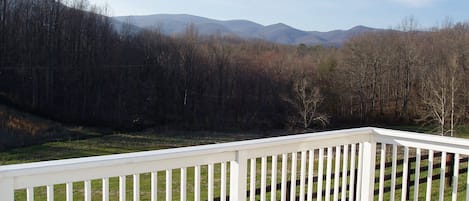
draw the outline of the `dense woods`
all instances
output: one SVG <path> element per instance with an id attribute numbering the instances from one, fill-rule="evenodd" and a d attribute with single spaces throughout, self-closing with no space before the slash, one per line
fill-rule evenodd
<path id="1" fill-rule="evenodd" d="M 0 4 L 0 90 L 1 102 L 66 123 L 111 127 L 121 129 L 141 129 L 147 127 L 170 127 L 190 129 L 266 129 L 323 127 L 328 125 L 415 124 L 439 126 L 441 134 L 453 134 L 454 125 L 468 123 L 469 95 L 467 91 L 469 83 L 469 23 L 448 23 L 438 28 L 423 31 L 419 29 L 413 19 L 406 19 L 397 30 L 368 33 L 354 38 L 339 48 L 315 46 L 288 46 L 253 40 L 249 41 L 230 36 L 220 36 L 201 37 L 193 26 L 189 26 L 184 34 L 173 36 L 162 35 L 158 30 L 136 30 L 129 23 L 116 30 L 116 22 L 105 16 L 105 9 L 93 7 L 84 0 L 63 3 L 59 0 L 2 0 Z"/>

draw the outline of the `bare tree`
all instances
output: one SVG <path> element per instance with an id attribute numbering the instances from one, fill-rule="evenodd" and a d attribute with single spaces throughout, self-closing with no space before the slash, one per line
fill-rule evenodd
<path id="1" fill-rule="evenodd" d="M 294 81 L 291 98 L 286 98 L 286 101 L 290 103 L 294 107 L 297 112 L 297 114 L 293 116 L 292 123 L 296 124 L 294 125 L 301 124 L 302 128 L 307 129 L 311 127 L 313 123 L 317 123 L 322 126 L 326 126 L 329 122 L 329 117 L 325 114 L 319 112 L 319 107 L 324 99 L 320 92 L 319 88 L 313 85 L 311 81 L 304 77 Z"/>
<path id="2" fill-rule="evenodd" d="M 426 116 L 423 117 L 427 121 L 433 122 L 437 122 L 439 129 L 439 135 L 447 135 L 448 133 L 453 137 L 456 122 L 455 117 L 456 119 L 455 113 L 457 113 L 455 105 L 455 95 L 457 88 L 454 77 L 452 76 L 447 77 L 445 74 L 440 72 L 435 72 L 435 74 L 429 76 L 426 85 L 426 94 L 424 97 L 423 102 L 425 105 Z"/>
<path id="3" fill-rule="evenodd" d="M 439 56 L 434 56 L 431 65 L 427 69 L 424 83 L 423 98 L 423 102 L 425 106 L 424 114 L 424 119 L 428 122 L 436 122 L 438 125 L 440 135 L 447 135 L 454 136 L 455 132 L 455 127 L 461 114 L 463 105 L 459 104 L 463 93 L 460 88 L 463 72 L 460 66 L 460 62 L 453 46 L 456 42 L 451 42 L 451 38 L 455 38 L 450 31 L 447 33 L 443 33 L 438 40 L 445 45 L 439 44 L 440 49 Z"/>

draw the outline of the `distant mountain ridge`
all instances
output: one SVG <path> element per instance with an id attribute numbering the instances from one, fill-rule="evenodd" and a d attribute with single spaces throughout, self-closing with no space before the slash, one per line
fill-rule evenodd
<path id="1" fill-rule="evenodd" d="M 384 31 L 381 29 L 377 29 L 364 26 L 357 26 L 347 30 L 335 30 L 326 32 L 312 31 L 306 31 L 297 29 L 283 23 L 279 23 L 266 26 L 247 20 L 227 20 L 225 21 L 184 14 L 155 14 L 157 15 L 135 16 L 121 16 L 112 18 L 119 24 L 123 22 L 128 22 L 133 25 L 142 28 L 159 28 L 164 34 L 171 35 L 179 34 L 184 32 L 188 25 L 193 24 L 198 30 L 199 34 L 204 35 L 212 35 L 216 34 L 225 35 L 235 35 L 245 39 L 262 39 L 276 43 L 295 45 L 301 44 L 314 45 L 339 46 L 348 39 L 357 35 L 368 32 Z"/>

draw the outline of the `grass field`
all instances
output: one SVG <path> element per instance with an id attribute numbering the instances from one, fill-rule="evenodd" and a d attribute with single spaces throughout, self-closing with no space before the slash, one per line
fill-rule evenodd
<path id="1" fill-rule="evenodd" d="M 163 134 L 155 132 L 129 133 L 119 133 L 108 135 L 93 134 L 97 137 L 80 140 L 74 140 L 53 142 L 32 146 L 8 150 L 0 153 L 0 165 L 13 164 L 71 158 L 104 155 L 142 151 L 155 150 L 189 146 L 219 143 L 264 137 L 254 133 L 229 133 L 207 132 L 185 132 L 171 131 Z"/>

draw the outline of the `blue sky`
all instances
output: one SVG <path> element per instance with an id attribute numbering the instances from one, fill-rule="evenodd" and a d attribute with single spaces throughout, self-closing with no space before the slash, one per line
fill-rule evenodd
<path id="1" fill-rule="evenodd" d="M 390 28 L 398 26 L 405 17 L 412 16 L 416 19 L 421 28 L 427 28 L 439 25 L 448 18 L 455 22 L 464 21 L 469 21 L 469 0 L 88 0 L 93 4 L 101 6 L 107 4 L 111 16 L 137 15 L 160 14 L 189 14 L 221 20 L 240 19 L 247 19 L 265 25 L 281 22 L 300 29 L 307 30 L 327 31 L 337 29 L 348 29 L 356 25 L 363 25 L 378 28 Z"/>

